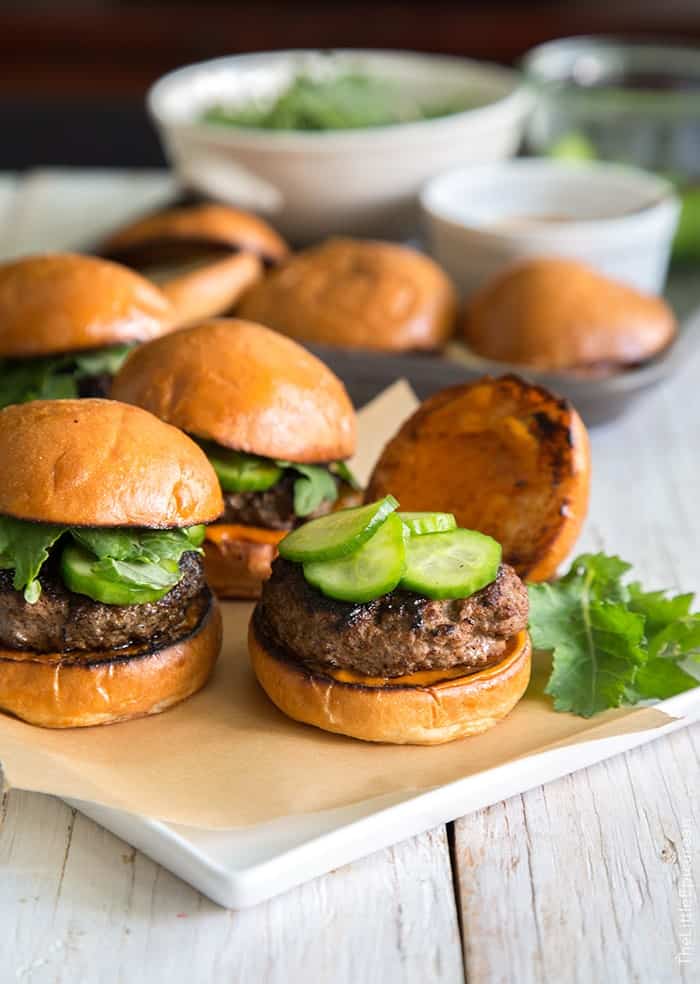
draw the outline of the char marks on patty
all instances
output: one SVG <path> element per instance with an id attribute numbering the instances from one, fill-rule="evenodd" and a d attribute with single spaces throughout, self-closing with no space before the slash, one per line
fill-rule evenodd
<path id="1" fill-rule="evenodd" d="M 392 677 L 421 671 L 465 666 L 465 672 L 476 671 L 499 661 L 511 637 L 528 626 L 528 602 L 526 589 L 512 567 L 501 565 L 496 580 L 467 599 L 430 600 L 408 591 L 396 590 L 371 602 L 360 604 L 337 601 L 324 596 L 305 580 L 301 566 L 279 558 L 273 563 L 271 579 L 264 584 L 258 615 L 261 627 L 273 640 L 315 673 L 330 669 L 346 669 L 369 676 Z"/>
<path id="2" fill-rule="evenodd" d="M 144 645 L 151 649 L 158 649 L 188 635 L 206 613 L 210 602 L 210 594 L 204 578 L 202 557 L 190 551 L 182 556 L 180 566 L 184 576 L 160 601 L 124 606 L 103 604 L 68 590 L 58 574 L 54 557 L 46 564 L 39 578 L 43 590 L 37 604 L 30 605 L 12 586 L 13 571 L 0 571 L 0 648 L 32 651 L 40 653 L 63 652 L 90 652 Z"/>

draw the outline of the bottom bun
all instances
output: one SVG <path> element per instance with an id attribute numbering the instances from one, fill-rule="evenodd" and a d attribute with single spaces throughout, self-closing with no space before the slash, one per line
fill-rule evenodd
<path id="1" fill-rule="evenodd" d="M 221 647 L 222 633 L 221 612 L 213 598 L 205 616 L 191 635 L 163 649 L 132 655 L 117 650 L 100 653 L 45 654 L 0 650 L 0 709 L 32 724 L 50 728 L 65 728 L 109 724 L 158 713 L 190 696 L 203 687 L 211 675 Z"/>
<path id="2" fill-rule="evenodd" d="M 443 743 L 484 732 L 505 717 L 522 697 L 529 683 L 531 667 L 531 647 L 528 633 L 524 630 L 512 638 L 501 661 L 496 665 L 475 673 L 423 686 L 403 683 L 377 686 L 339 681 L 330 676 L 313 673 L 263 637 L 254 615 L 249 628 L 248 645 L 254 671 L 266 694 L 279 709 L 293 719 L 329 731 L 368 741 L 402 744 L 430 745 Z"/>

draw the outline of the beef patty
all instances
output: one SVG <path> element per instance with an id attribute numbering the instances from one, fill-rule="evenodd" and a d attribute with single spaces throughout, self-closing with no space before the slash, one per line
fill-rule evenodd
<path id="1" fill-rule="evenodd" d="M 419 671 L 464 666 L 465 672 L 476 671 L 499 661 L 510 637 L 527 627 L 528 601 L 526 588 L 510 565 L 501 565 L 496 580 L 469 598 L 450 600 L 429 600 L 411 592 L 397 590 L 368 603 L 348 603 L 327 598 L 305 581 L 301 566 L 278 558 L 273 564 L 271 578 L 263 586 L 261 601 L 256 612 L 256 624 L 262 634 L 285 649 L 312 671 L 344 668 L 369 676 L 392 677 Z"/>
<path id="2" fill-rule="evenodd" d="M 218 522 L 240 524 L 276 530 L 291 530 L 301 522 L 324 515 L 332 510 L 334 503 L 325 500 L 314 513 L 301 519 L 294 513 L 294 483 L 298 476 L 293 473 L 285 473 L 278 483 L 267 490 L 260 492 L 224 492 L 225 512 Z"/>
<path id="3" fill-rule="evenodd" d="M 204 578 L 202 558 L 197 554 L 190 552 L 183 555 L 180 565 L 184 577 L 160 601 L 124 606 L 103 604 L 69 591 L 62 582 L 52 560 L 46 564 L 39 578 L 43 590 L 37 604 L 28 604 L 21 593 L 12 588 L 12 571 L 0 571 L 0 647 L 41 652 L 56 652 L 110 650 L 143 644 L 156 650 L 187 636 L 196 626 L 208 609 L 211 597 Z"/>

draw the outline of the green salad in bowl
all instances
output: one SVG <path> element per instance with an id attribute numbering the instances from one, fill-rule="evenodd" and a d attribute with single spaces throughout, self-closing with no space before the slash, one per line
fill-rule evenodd
<path id="1" fill-rule="evenodd" d="M 447 100 L 437 100 L 407 92 L 395 82 L 389 79 L 356 72 L 349 72 L 328 78 L 318 78 L 306 73 L 297 74 L 281 92 L 273 98 L 251 100 L 239 107 L 218 102 L 205 109 L 201 116 L 202 121 L 219 125 L 267 130 L 316 131 L 354 129 L 413 122 L 445 116 L 475 107 L 482 101 L 476 92 Z"/>

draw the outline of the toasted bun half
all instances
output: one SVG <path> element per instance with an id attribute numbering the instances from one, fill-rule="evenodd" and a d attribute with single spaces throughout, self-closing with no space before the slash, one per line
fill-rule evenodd
<path id="1" fill-rule="evenodd" d="M 127 224 L 102 243 L 100 253 L 127 264 L 140 267 L 183 259 L 217 249 L 250 251 L 269 261 L 277 262 L 288 253 L 287 244 L 269 224 L 253 214 L 221 204 L 201 204 L 164 210 Z"/>
<path id="2" fill-rule="evenodd" d="M 513 266 L 473 295 L 467 304 L 463 324 L 463 338 L 473 351 L 488 359 L 530 366 L 543 370 L 603 374 L 646 361 L 668 346 L 676 336 L 676 320 L 670 307 L 661 299 L 610 279 L 581 263 L 563 259 L 536 259 Z"/>
<path id="3" fill-rule="evenodd" d="M 208 613 L 192 635 L 168 647 L 141 655 L 125 655 L 122 650 L 75 654 L 41 654 L 0 649 L 0 709 L 32 724 L 50 728 L 67 728 L 109 724 L 158 713 L 187 698 L 203 687 L 211 675 L 221 647 L 222 633 L 221 614 L 216 602 L 212 601 Z"/>
<path id="4" fill-rule="evenodd" d="M 348 239 L 333 239 L 292 256 L 244 296 L 238 311 L 240 316 L 266 325 L 301 341 L 355 348 L 396 351 L 442 348 L 452 332 L 457 310 L 457 293 L 446 275 L 431 259 L 409 248 L 386 242 Z"/>
<path id="5" fill-rule="evenodd" d="M 37 357 L 149 339 L 158 336 L 171 327 L 174 315 L 170 303 L 157 286 L 125 267 L 94 257 L 71 254 L 52 254 L 28 257 L 0 265 L 0 358 Z"/>
<path id="6" fill-rule="evenodd" d="M 0 513 L 25 520 L 73 526 L 128 526 L 161 528 L 184 527 L 212 521 L 224 511 L 218 477 L 202 450 L 182 432 L 140 409 L 109 400 L 88 399 L 40 401 L 12 406 L 0 411 Z"/>
<path id="7" fill-rule="evenodd" d="M 217 319 L 173 333 L 133 351 L 113 382 L 112 397 L 141 406 L 185 431 L 235 449 L 272 458 L 315 463 L 348 458 L 355 450 L 356 430 L 354 410 L 343 384 L 321 361 L 294 342 L 262 326 L 235 319 Z"/>
<path id="8" fill-rule="evenodd" d="M 160 282 L 160 288 L 173 306 L 175 326 L 181 327 L 230 312 L 244 291 L 262 277 L 263 269 L 261 260 L 253 253 L 236 253 L 178 273 Z"/>
<path id="9" fill-rule="evenodd" d="M 342 682 L 329 676 L 311 673 L 299 663 L 264 640 L 252 619 L 249 628 L 248 646 L 254 672 L 267 695 L 280 710 L 292 719 L 329 731 L 368 741 L 423 745 L 440 744 L 486 731 L 506 716 L 523 696 L 529 682 L 531 667 L 531 648 L 528 634 L 523 631 L 513 638 L 503 660 L 495 666 L 476 673 L 424 686 L 402 684 L 377 686 Z"/>
<path id="10" fill-rule="evenodd" d="M 433 510 L 453 512 L 460 526 L 488 533 L 502 544 L 504 561 L 512 565 L 523 579 L 538 581 L 550 578 L 575 544 L 587 512 L 590 481 L 590 452 L 587 432 L 580 416 L 567 401 L 557 398 L 543 388 L 528 384 L 514 375 L 497 378 L 485 377 L 475 383 L 448 388 L 425 401 L 384 449 L 372 475 L 365 496 L 368 502 L 392 492 L 405 510 Z"/>

